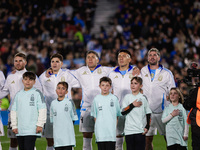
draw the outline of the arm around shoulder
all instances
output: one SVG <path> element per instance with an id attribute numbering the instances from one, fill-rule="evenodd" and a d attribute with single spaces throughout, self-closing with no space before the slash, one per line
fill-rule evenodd
<path id="1" fill-rule="evenodd" d="M 6 80 L 4 85 L 3 86 L 0 90 L 0 99 L 4 98 L 5 97 L 9 94 L 9 84 L 10 86 L 9 81 L 9 75 Z"/>

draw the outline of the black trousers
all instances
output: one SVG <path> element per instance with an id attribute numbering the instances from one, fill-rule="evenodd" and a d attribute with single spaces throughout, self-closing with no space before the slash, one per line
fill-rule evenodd
<path id="1" fill-rule="evenodd" d="M 167 146 L 167 150 L 187 150 L 187 148 L 183 146 L 182 146 L 179 144 L 173 144 L 175 145 Z"/>
<path id="2" fill-rule="evenodd" d="M 18 143 L 19 147 L 19 150 L 34 150 L 35 144 L 35 143 L 37 136 L 17 136 Z"/>
<path id="3" fill-rule="evenodd" d="M 109 141 L 110 142 L 97 142 L 98 148 L 98 150 L 115 150 L 115 143 L 117 142 L 113 142 Z"/>
<path id="4" fill-rule="evenodd" d="M 127 150 L 145 150 L 145 135 L 139 134 L 133 134 L 131 135 L 126 135 L 125 137 Z"/>
<path id="5" fill-rule="evenodd" d="M 72 150 L 72 146 L 64 146 L 62 147 L 55 147 L 55 150 Z"/>
<path id="6" fill-rule="evenodd" d="M 191 125 L 192 140 L 192 146 L 193 150 L 199 150 L 200 148 L 200 127 L 196 125 Z"/>

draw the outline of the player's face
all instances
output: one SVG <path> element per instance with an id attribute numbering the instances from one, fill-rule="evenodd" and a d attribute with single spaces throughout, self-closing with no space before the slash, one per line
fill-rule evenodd
<path id="1" fill-rule="evenodd" d="M 110 88 L 111 90 L 111 84 L 110 86 L 109 82 L 102 81 L 100 85 L 99 86 L 101 90 L 101 94 L 104 95 L 108 95 L 109 93 Z"/>
<path id="2" fill-rule="evenodd" d="M 58 84 L 60 85 L 57 85 L 56 92 L 59 98 L 62 98 L 66 96 L 64 95 L 68 93 L 68 92 L 66 88 L 66 86 L 65 88 L 62 84 Z"/>
<path id="3" fill-rule="evenodd" d="M 131 60 L 130 55 L 126 54 L 128 53 L 122 52 L 118 54 L 118 61 L 119 67 L 122 67 L 129 66 L 129 64 Z"/>
<path id="4" fill-rule="evenodd" d="M 91 69 L 95 69 L 99 61 L 98 57 L 94 54 L 92 53 L 91 53 L 87 55 L 86 58 L 86 62 L 87 66 Z"/>
<path id="5" fill-rule="evenodd" d="M 148 55 L 148 63 L 151 65 L 158 65 L 159 61 L 160 61 L 160 57 L 155 51 L 151 51 Z"/>
<path id="6" fill-rule="evenodd" d="M 171 102 L 178 102 L 179 101 L 179 97 L 180 97 L 178 92 L 175 90 L 171 90 L 170 93 L 170 98 Z"/>
<path id="7" fill-rule="evenodd" d="M 24 89 L 27 90 L 31 89 L 35 83 L 35 80 L 33 80 L 27 77 L 25 77 L 25 79 L 24 77 L 22 81 L 24 85 Z"/>
<path id="8" fill-rule="evenodd" d="M 26 60 L 25 61 L 23 57 L 21 57 L 18 56 L 14 58 L 14 65 L 15 69 L 19 71 L 24 69 L 27 63 Z"/>
<path id="9" fill-rule="evenodd" d="M 136 80 L 132 80 L 131 83 L 130 87 L 132 92 L 132 93 L 136 93 L 139 92 L 142 87 L 142 85 L 138 82 Z"/>
<path id="10" fill-rule="evenodd" d="M 53 73 L 57 73 L 61 68 L 63 64 L 62 60 L 61 62 L 60 59 L 55 57 L 55 59 L 54 57 L 51 61 L 51 67 L 53 71 Z"/>

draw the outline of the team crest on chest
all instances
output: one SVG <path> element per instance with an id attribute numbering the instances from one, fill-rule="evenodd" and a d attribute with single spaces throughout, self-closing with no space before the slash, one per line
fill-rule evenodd
<path id="1" fill-rule="evenodd" d="M 114 103 L 113 100 L 111 100 L 110 105 L 112 107 L 114 107 Z"/>
<path id="2" fill-rule="evenodd" d="M 57 112 L 55 110 L 53 113 L 54 116 L 57 116 Z"/>
<path id="3" fill-rule="evenodd" d="M 48 79 L 47 82 L 50 82 L 52 80 Z"/>
<path id="4" fill-rule="evenodd" d="M 183 114 L 182 110 L 179 110 L 179 114 L 178 117 L 179 121 L 183 121 Z"/>
<path id="5" fill-rule="evenodd" d="M 11 83 L 12 84 L 16 83 L 15 82 L 14 79 Z"/>
<path id="6" fill-rule="evenodd" d="M 34 95 L 35 94 L 32 94 L 30 100 L 30 106 L 35 106 L 34 100 L 35 102 Z"/>
<path id="7" fill-rule="evenodd" d="M 101 111 L 102 110 L 102 106 L 99 102 L 98 106 L 98 110 Z"/>
<path id="8" fill-rule="evenodd" d="M 98 74 L 101 74 L 102 73 L 102 69 L 100 68 L 98 68 L 97 71 Z"/>
<path id="9" fill-rule="evenodd" d="M 66 103 L 65 106 L 64 110 L 67 111 L 68 111 L 68 105 Z"/>
<path id="10" fill-rule="evenodd" d="M 99 106 L 98 109 L 100 112 L 102 110 L 102 106 Z"/>
<path id="11" fill-rule="evenodd" d="M 148 77 L 148 74 L 146 74 L 145 77 Z"/>
<path id="12" fill-rule="evenodd" d="M 158 81 L 162 81 L 163 77 L 161 74 L 158 78 Z"/>
<path id="13" fill-rule="evenodd" d="M 130 80 L 131 79 L 134 77 L 131 73 L 129 76 Z"/>
<path id="14" fill-rule="evenodd" d="M 63 75 L 61 78 L 62 83 L 63 82 L 65 81 L 65 77 Z"/>

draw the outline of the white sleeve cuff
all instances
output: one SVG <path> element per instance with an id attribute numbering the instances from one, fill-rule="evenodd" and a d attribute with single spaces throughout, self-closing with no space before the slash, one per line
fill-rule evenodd
<path id="1" fill-rule="evenodd" d="M 39 114 L 38 119 L 37 126 L 42 127 L 43 127 L 46 122 L 47 114 L 47 109 L 46 108 L 44 109 L 39 109 Z"/>

